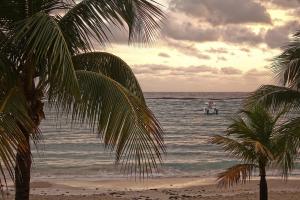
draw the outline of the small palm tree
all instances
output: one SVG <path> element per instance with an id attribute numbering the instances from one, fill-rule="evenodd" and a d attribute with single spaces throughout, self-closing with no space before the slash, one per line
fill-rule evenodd
<path id="1" fill-rule="evenodd" d="M 30 140 L 37 141 L 40 135 L 39 124 L 44 118 L 44 100 L 61 115 L 66 114 L 72 119 L 72 123 L 88 123 L 95 132 L 100 135 L 106 145 L 115 150 L 117 163 L 123 163 L 126 171 L 138 174 L 151 173 L 161 161 L 161 155 L 164 151 L 163 132 L 158 121 L 147 106 L 140 86 L 130 67 L 117 56 L 104 52 L 93 52 L 93 45 L 104 46 L 115 28 L 129 30 L 129 42 L 135 41 L 144 43 L 153 40 L 158 32 L 163 15 L 157 3 L 151 0 L 17 0 L 1 0 L 0 7 L 0 142 L 0 175 L 0 181 L 6 181 L 6 170 L 15 181 L 16 193 L 15 200 L 29 200 L 31 159 Z"/>
<path id="2" fill-rule="evenodd" d="M 239 116 L 233 119 L 231 124 L 226 131 L 226 136 L 216 135 L 211 138 L 211 142 L 220 146 L 233 157 L 243 162 L 232 167 L 231 167 L 218 175 L 218 184 L 221 186 L 231 186 L 239 182 L 244 182 L 252 176 L 255 169 L 259 169 L 260 183 L 260 200 L 268 200 L 268 190 L 266 178 L 266 169 L 271 166 L 281 167 L 283 176 L 287 177 L 293 166 L 295 157 L 297 156 L 297 150 L 298 146 L 291 140 L 296 139 L 299 143 L 300 133 L 300 127 L 298 124 L 298 128 L 292 127 L 287 123 L 283 122 L 281 117 L 285 112 L 285 110 L 276 114 L 270 112 L 260 106 L 256 106 L 248 110 L 242 110 Z"/>

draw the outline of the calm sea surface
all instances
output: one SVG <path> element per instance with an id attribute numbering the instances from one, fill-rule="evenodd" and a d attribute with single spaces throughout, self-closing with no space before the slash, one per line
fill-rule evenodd
<path id="1" fill-rule="evenodd" d="M 168 177 L 214 176 L 219 171 L 236 163 L 236 161 L 228 156 L 216 146 L 208 143 L 207 141 L 212 134 L 222 134 L 228 125 L 230 118 L 241 108 L 242 100 L 248 94 L 244 93 L 145 93 L 148 105 L 156 115 L 165 131 L 165 141 L 167 148 L 167 153 L 164 160 L 164 164 L 160 169 L 160 174 L 157 176 Z M 41 127 L 44 137 L 43 144 L 39 146 L 39 153 L 34 152 L 34 161 L 33 172 L 34 176 L 43 177 L 80 177 L 117 178 L 123 176 L 114 164 L 114 154 L 104 148 L 99 138 L 95 134 L 91 134 L 89 129 L 83 127 L 71 129 L 69 125 L 62 119 L 57 122 L 56 117 L 56 112 L 47 110 L 46 115 L 46 120 L 42 123 Z M 211 99 L 215 101 L 219 110 L 219 115 L 205 115 L 202 110 L 206 102 Z"/>

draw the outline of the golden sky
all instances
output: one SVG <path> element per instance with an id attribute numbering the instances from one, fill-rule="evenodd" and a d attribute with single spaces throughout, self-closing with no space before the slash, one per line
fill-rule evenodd
<path id="1" fill-rule="evenodd" d="M 273 75 L 270 70 L 271 59 L 280 53 L 280 48 L 286 44 L 290 35 L 299 29 L 298 15 L 300 14 L 300 0 L 158 0 L 164 7 L 166 18 L 161 27 L 161 34 L 156 41 L 146 47 L 128 46 L 123 33 L 117 33 L 112 42 L 112 44 L 104 49 L 119 56 L 131 66 L 141 84 L 143 90 L 147 92 L 152 91 L 187 92 L 196 91 L 252 91 L 261 85 L 274 82 Z"/>

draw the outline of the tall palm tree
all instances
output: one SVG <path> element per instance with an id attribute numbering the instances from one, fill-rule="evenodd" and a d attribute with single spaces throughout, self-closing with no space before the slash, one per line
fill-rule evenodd
<path id="1" fill-rule="evenodd" d="M 117 56 L 103 52 L 93 52 L 93 44 L 106 45 L 114 27 L 129 30 L 129 41 L 144 43 L 153 40 L 158 32 L 163 15 L 156 2 L 149 0 L 85 0 L 81 1 L 69 0 L 0 0 L 0 129 L 1 139 L 0 154 L 1 160 L 0 165 L 1 181 L 6 181 L 6 170 L 15 181 L 16 200 L 29 200 L 31 159 L 30 140 L 38 141 L 40 135 L 39 124 L 44 118 L 43 101 L 47 100 L 50 106 L 59 113 L 70 116 L 73 124 L 78 123 L 88 123 L 93 131 L 99 134 L 106 145 L 116 151 L 116 162 L 121 163 L 127 172 L 143 176 L 146 173 L 151 173 L 161 161 L 161 155 L 164 150 L 163 133 L 159 123 L 153 114 L 146 105 L 143 94 L 138 82 L 129 66 Z"/>
<path id="2" fill-rule="evenodd" d="M 259 169 L 260 183 L 260 200 L 268 200 L 268 188 L 266 178 L 266 170 L 269 166 L 282 168 L 282 175 L 286 178 L 291 170 L 296 156 L 297 156 L 297 145 L 293 145 L 300 141 L 300 125 L 292 127 L 280 117 L 285 113 L 285 109 L 275 114 L 267 110 L 260 106 L 256 106 L 250 109 L 241 111 L 240 115 L 233 119 L 226 132 L 226 136 L 216 135 L 211 138 L 211 142 L 220 146 L 233 157 L 241 161 L 241 163 L 233 166 L 218 175 L 218 184 L 221 186 L 231 186 L 239 182 L 245 183 L 252 176 L 255 169 Z M 293 139 L 298 140 L 294 143 Z"/>

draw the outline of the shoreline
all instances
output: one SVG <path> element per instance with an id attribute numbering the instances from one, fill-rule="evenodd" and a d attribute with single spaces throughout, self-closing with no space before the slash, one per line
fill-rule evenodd
<path id="1" fill-rule="evenodd" d="M 155 189 L 178 189 L 190 187 L 201 186 L 217 186 L 217 181 L 216 177 L 204 177 L 160 177 L 145 179 L 123 178 L 107 178 L 103 179 L 93 178 L 74 178 L 70 179 L 62 178 L 63 179 L 56 178 L 48 180 L 37 178 L 33 178 L 31 182 L 32 188 L 36 189 L 39 188 L 56 188 L 58 187 L 76 190 L 93 191 L 96 189 L 100 191 L 106 192 L 115 191 L 139 191 Z M 276 181 L 286 183 L 286 181 L 279 176 L 271 176 L 267 177 L 267 181 Z M 287 182 L 293 181 L 300 182 L 300 176 L 292 176 L 294 177 L 289 177 Z M 259 181 L 259 177 L 254 176 L 250 182 L 255 181 Z"/>
<path id="2" fill-rule="evenodd" d="M 182 199 L 194 199 L 227 200 L 258 199 L 259 185 L 258 187 L 259 181 L 256 179 L 245 184 L 241 184 L 231 188 L 225 189 L 218 188 L 215 183 L 215 179 L 211 178 L 202 180 L 198 180 L 198 176 L 193 178 L 180 178 L 152 179 L 142 182 L 136 182 L 125 180 L 103 180 L 99 181 L 61 180 L 55 182 L 39 180 L 33 180 L 31 186 L 31 199 L 34 200 L 81 200 L 94 200 L 98 199 L 109 200 L 114 200 L 118 199 L 123 200 L 159 200 Z M 300 197 L 300 177 L 293 178 L 293 177 L 286 182 L 277 177 L 269 177 L 268 180 L 270 199 L 278 200 L 282 199 L 293 200 L 298 200 Z M 13 189 L 9 186 L 9 192 L 8 199 L 11 200 L 13 196 Z"/>

